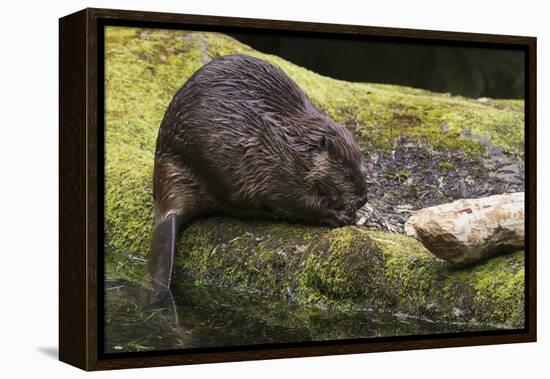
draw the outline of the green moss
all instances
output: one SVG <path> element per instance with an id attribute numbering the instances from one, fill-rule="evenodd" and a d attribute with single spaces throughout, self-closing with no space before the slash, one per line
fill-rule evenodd
<path id="1" fill-rule="evenodd" d="M 434 257 L 416 240 L 400 235 L 381 232 L 369 232 L 372 239 L 378 243 L 385 256 L 385 293 L 392 296 L 385 298 L 386 303 L 405 312 L 416 315 L 423 315 L 430 318 L 450 320 L 504 324 L 510 326 L 522 327 L 524 320 L 524 252 L 520 251 L 513 254 L 500 256 L 465 269 L 456 269 L 444 261 Z"/>
<path id="2" fill-rule="evenodd" d="M 359 227 L 348 227 L 332 229 L 291 224 L 244 221 L 222 218 L 211 218 L 195 222 L 184 232 L 176 264 L 179 274 L 193 277 L 197 282 L 280 295 L 292 294 L 293 298 L 300 303 L 343 309 L 355 307 L 405 313 L 414 316 L 438 320 L 522 327 L 524 318 L 523 302 L 523 252 L 498 257 L 474 267 L 458 270 L 429 253 L 418 241 L 402 235 L 367 230 Z"/>
<path id="3" fill-rule="evenodd" d="M 399 86 L 346 82 L 324 77 L 277 57 L 260 53 L 223 34 L 115 27 L 107 27 L 105 35 L 105 201 L 106 273 L 136 282 L 146 282 L 145 265 L 153 222 L 152 195 L 152 169 L 156 136 L 165 110 L 177 89 L 200 67 L 214 57 L 228 54 L 243 53 L 265 59 L 282 68 L 329 115 L 352 130 L 365 152 L 390 151 L 397 136 L 408 136 L 423 142 L 428 149 L 460 149 L 470 154 L 481 154 L 489 143 L 519 156 L 523 155 L 523 102 L 516 100 L 492 100 L 485 102 Z M 501 257 L 465 270 L 456 270 L 431 255 L 418 242 L 406 237 L 351 227 L 334 229 L 279 223 L 212 218 L 194 221 L 184 230 L 178 250 L 176 274 L 191 274 L 196 281 L 291 296 L 299 302 L 335 306 L 357 306 L 406 312 L 414 315 L 451 320 L 472 320 L 518 326 L 523 322 L 523 256 L 521 252 Z M 410 178 L 410 172 L 402 171 L 398 179 Z"/>
<path id="4" fill-rule="evenodd" d="M 438 166 L 441 171 L 442 170 L 446 171 L 450 170 L 454 168 L 454 164 L 450 162 L 446 161 L 442 161 L 438 163 Z"/>
<path id="5" fill-rule="evenodd" d="M 524 306 L 525 302 L 524 295 L 525 286 L 524 269 L 524 252 L 518 252 L 509 259 L 502 257 L 498 257 L 487 262 L 483 265 L 471 269 L 476 277 L 477 280 L 475 284 L 476 292 L 475 303 L 480 310 L 479 319 L 497 318 L 503 320 L 510 320 L 518 325 L 523 325 L 524 317 Z"/>
<path id="6" fill-rule="evenodd" d="M 122 277 L 132 281 L 142 282 L 145 273 L 143 261 L 147 252 L 152 229 L 153 214 L 152 209 L 152 193 L 150 183 L 153 159 L 152 155 L 127 145 L 110 143 L 107 151 L 116 148 L 116 154 L 111 154 L 105 164 L 105 239 L 107 247 L 105 260 L 108 271 L 113 275 Z"/>
<path id="7" fill-rule="evenodd" d="M 398 171 L 395 175 L 395 178 L 399 180 L 405 180 L 412 176 L 412 171 L 408 169 Z"/>
<path id="8" fill-rule="evenodd" d="M 294 275 L 312 239 L 318 231 L 325 229 L 294 224 L 248 221 L 220 218 L 209 218 L 194 222 L 184 231 L 178 250 L 180 254 L 177 258 L 176 266 L 185 274 L 193 276 L 197 281 L 258 290 L 281 294 L 286 293 L 288 287 L 294 287 L 296 280 Z"/>
<path id="9" fill-rule="evenodd" d="M 379 277 L 377 270 L 370 270 L 377 265 L 382 258 L 381 254 L 376 245 L 366 234 L 364 229 L 350 226 L 331 230 L 322 234 L 310 247 L 301 267 L 298 290 L 301 300 L 308 302 L 317 302 L 321 300 L 325 303 L 335 304 L 334 299 L 344 300 L 345 303 L 366 301 L 365 289 L 374 287 Z"/>

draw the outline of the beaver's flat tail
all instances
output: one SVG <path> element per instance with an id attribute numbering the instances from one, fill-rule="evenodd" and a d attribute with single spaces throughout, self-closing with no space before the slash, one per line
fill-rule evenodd
<path id="1" fill-rule="evenodd" d="M 154 289 L 162 290 L 163 289 L 169 289 L 171 281 L 177 242 L 178 238 L 178 234 L 181 227 L 181 218 L 174 214 L 168 216 L 163 220 L 156 224 L 153 233 L 151 249 L 148 261 L 148 269 Z"/>

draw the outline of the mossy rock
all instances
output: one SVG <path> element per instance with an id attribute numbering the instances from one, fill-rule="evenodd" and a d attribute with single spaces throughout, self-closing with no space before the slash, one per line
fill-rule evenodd
<path id="1" fill-rule="evenodd" d="M 214 284 L 235 289 L 257 291 L 290 298 L 300 303 L 340 309 L 357 308 L 404 313 L 415 317 L 456 322 L 466 322 L 521 327 L 524 321 L 524 253 L 520 252 L 496 258 L 465 269 L 456 269 L 429 253 L 418 241 L 406 236 L 351 226 L 335 229 L 262 221 L 247 221 L 217 217 L 196 221 L 183 232 L 176 263 L 177 277 L 192 278 L 198 283 Z"/>
<path id="2" fill-rule="evenodd" d="M 298 83 L 316 104 L 336 120 L 352 130 L 364 152 L 390 151 L 397 137 L 404 136 L 419 140 L 434 150 L 459 149 L 470 155 L 484 154 L 488 144 L 518 157 L 523 157 L 523 100 L 498 100 L 480 101 L 422 90 L 388 85 L 346 82 L 324 77 L 275 56 L 260 53 L 223 34 L 114 27 L 107 27 L 105 35 L 105 103 L 105 200 L 106 274 L 141 283 L 146 283 L 145 266 L 153 223 L 152 192 L 152 174 L 155 140 L 165 110 L 175 92 L 195 71 L 214 57 L 228 54 L 241 53 L 261 58 L 279 66 Z M 213 218 L 195 221 L 185 229 L 179 248 L 176 277 L 184 273 L 191 274 L 196 281 L 287 296 L 298 302 L 334 307 L 360 307 L 406 313 L 414 316 L 453 321 L 471 321 L 517 327 L 523 326 L 523 252 L 502 256 L 468 269 L 456 270 L 431 255 L 416 241 L 404 236 L 352 227 L 335 229 L 259 221 L 247 222 L 231 219 Z"/>

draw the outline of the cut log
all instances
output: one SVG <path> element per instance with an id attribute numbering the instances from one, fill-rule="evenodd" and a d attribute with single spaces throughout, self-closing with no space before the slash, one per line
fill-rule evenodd
<path id="1" fill-rule="evenodd" d="M 405 225 L 405 233 L 416 238 L 431 252 L 437 256 L 455 265 L 462 266 L 468 265 L 496 254 L 516 251 L 524 248 L 524 192 L 496 195 L 478 199 L 465 199 L 446 204 L 422 209 L 414 213 L 407 221 Z"/>

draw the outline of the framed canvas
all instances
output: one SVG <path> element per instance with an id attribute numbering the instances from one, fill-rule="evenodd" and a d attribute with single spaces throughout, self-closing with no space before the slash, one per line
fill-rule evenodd
<path id="1" fill-rule="evenodd" d="M 525 342 L 536 341 L 536 38 L 525 37 L 85 8 L 59 20 L 60 144 L 59 358 L 84 370 L 93 370 Z"/>

